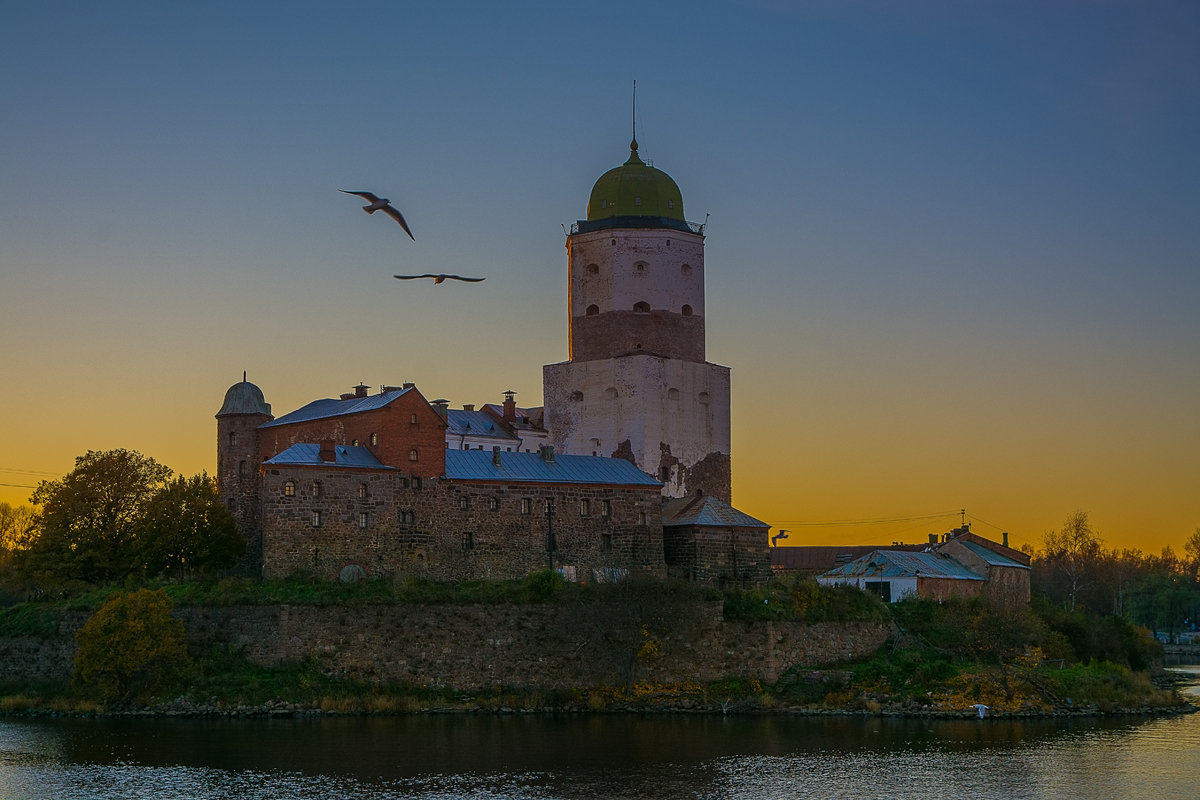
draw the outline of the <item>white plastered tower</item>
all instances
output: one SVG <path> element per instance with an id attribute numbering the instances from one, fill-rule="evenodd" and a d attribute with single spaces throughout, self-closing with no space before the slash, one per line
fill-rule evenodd
<path id="1" fill-rule="evenodd" d="M 664 483 L 664 495 L 678 497 L 702 490 L 730 503 L 730 369 L 705 361 L 704 238 L 701 227 L 684 221 L 681 192 L 669 175 L 640 160 L 634 140 L 628 162 L 601 175 L 592 190 L 586 219 L 575 224 L 567 240 L 569 278 L 570 360 L 543 367 L 545 420 L 555 447 L 565 453 L 627 458 Z"/>

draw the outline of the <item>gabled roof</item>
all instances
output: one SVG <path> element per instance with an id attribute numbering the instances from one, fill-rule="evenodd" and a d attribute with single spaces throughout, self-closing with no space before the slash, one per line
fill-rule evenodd
<path id="1" fill-rule="evenodd" d="M 563 455 L 556 455 L 553 461 L 547 461 L 538 453 L 501 452 L 499 466 L 493 464 L 493 452 L 480 450 L 450 450 L 445 452 L 445 478 L 452 480 L 466 480 L 512 482 L 595 484 L 661 487 L 661 483 L 652 478 L 627 460 L 599 457 Z"/>
<path id="2" fill-rule="evenodd" d="M 802 571 L 817 574 L 851 562 L 857 558 L 877 550 L 883 549 L 922 552 L 928 548 L 929 544 L 917 544 L 909 545 L 892 543 L 892 545 L 881 544 L 865 545 L 808 545 L 778 546 L 770 548 L 771 565 L 782 569 Z"/>
<path id="3" fill-rule="evenodd" d="M 518 407 L 515 410 L 516 421 L 507 423 L 515 428 L 526 428 L 540 431 L 545 429 L 534 423 L 544 418 L 544 412 L 543 407 Z M 489 403 L 483 405 L 483 410 L 502 420 L 504 412 L 502 404 Z"/>
<path id="4" fill-rule="evenodd" d="M 383 465 L 366 447 L 359 446 L 339 445 L 334 446 L 335 462 L 324 461 L 320 457 L 320 445 L 316 443 L 298 443 L 292 445 L 274 457 L 264 462 L 265 465 L 335 466 L 341 468 L 364 468 L 392 470 L 395 468 Z"/>
<path id="5" fill-rule="evenodd" d="M 851 562 L 824 573 L 821 577 L 878 578 L 920 577 L 984 581 L 984 577 L 969 569 L 965 565 L 949 556 L 938 553 L 885 550 L 876 550 Z"/>
<path id="6" fill-rule="evenodd" d="M 355 397 L 343 400 L 331 398 L 316 400 L 290 413 L 263 424 L 260 428 L 271 427 L 300 422 L 305 422 L 373 410 L 384 407 L 406 394 L 415 391 L 415 386 L 362 397 Z"/>
<path id="7" fill-rule="evenodd" d="M 961 544 L 984 560 L 990 566 L 995 566 L 1019 568 L 1029 570 L 1030 566 L 1019 562 L 1015 560 L 975 542 L 967 541 L 960 541 Z"/>
<path id="8" fill-rule="evenodd" d="M 519 438 L 507 432 L 503 424 L 490 414 L 483 411 L 447 410 L 447 434 L 467 436 L 492 438 L 505 443 L 511 444 L 519 441 Z"/>
<path id="9" fill-rule="evenodd" d="M 664 527 L 685 526 L 741 527 L 769 528 L 769 525 L 738 510 L 717 498 L 707 494 L 698 494 L 686 497 L 669 499 L 664 503 L 662 513 Z"/>

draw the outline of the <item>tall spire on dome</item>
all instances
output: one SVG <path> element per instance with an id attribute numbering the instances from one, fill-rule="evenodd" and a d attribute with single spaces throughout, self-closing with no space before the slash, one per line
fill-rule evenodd
<path id="1" fill-rule="evenodd" d="M 632 111 L 632 137 L 630 145 L 631 154 L 625 165 L 640 165 L 644 163 L 638 155 L 638 144 L 636 138 L 636 79 L 633 79 L 633 86 Z"/>

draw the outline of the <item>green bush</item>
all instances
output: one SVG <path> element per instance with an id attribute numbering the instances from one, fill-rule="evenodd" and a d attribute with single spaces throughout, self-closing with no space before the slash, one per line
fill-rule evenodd
<path id="1" fill-rule="evenodd" d="M 76 634 L 78 650 L 75 660 L 74 684 L 86 692 L 96 694 L 104 702 L 129 701 L 148 696 L 168 685 L 189 663 L 185 643 L 183 622 L 171 616 L 172 601 L 163 590 L 153 591 L 143 589 L 132 592 L 115 592 L 98 608 Z"/>

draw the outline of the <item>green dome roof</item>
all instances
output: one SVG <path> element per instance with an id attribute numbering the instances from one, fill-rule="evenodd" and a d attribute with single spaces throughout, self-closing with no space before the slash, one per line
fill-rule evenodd
<path id="1" fill-rule="evenodd" d="M 636 139 L 631 142 L 631 155 L 623 165 L 607 171 L 596 181 L 590 196 L 587 212 L 587 221 L 601 220 L 613 217 L 657 217 L 684 222 L 682 195 L 675 181 L 666 173 L 643 162 L 638 156 Z"/>

